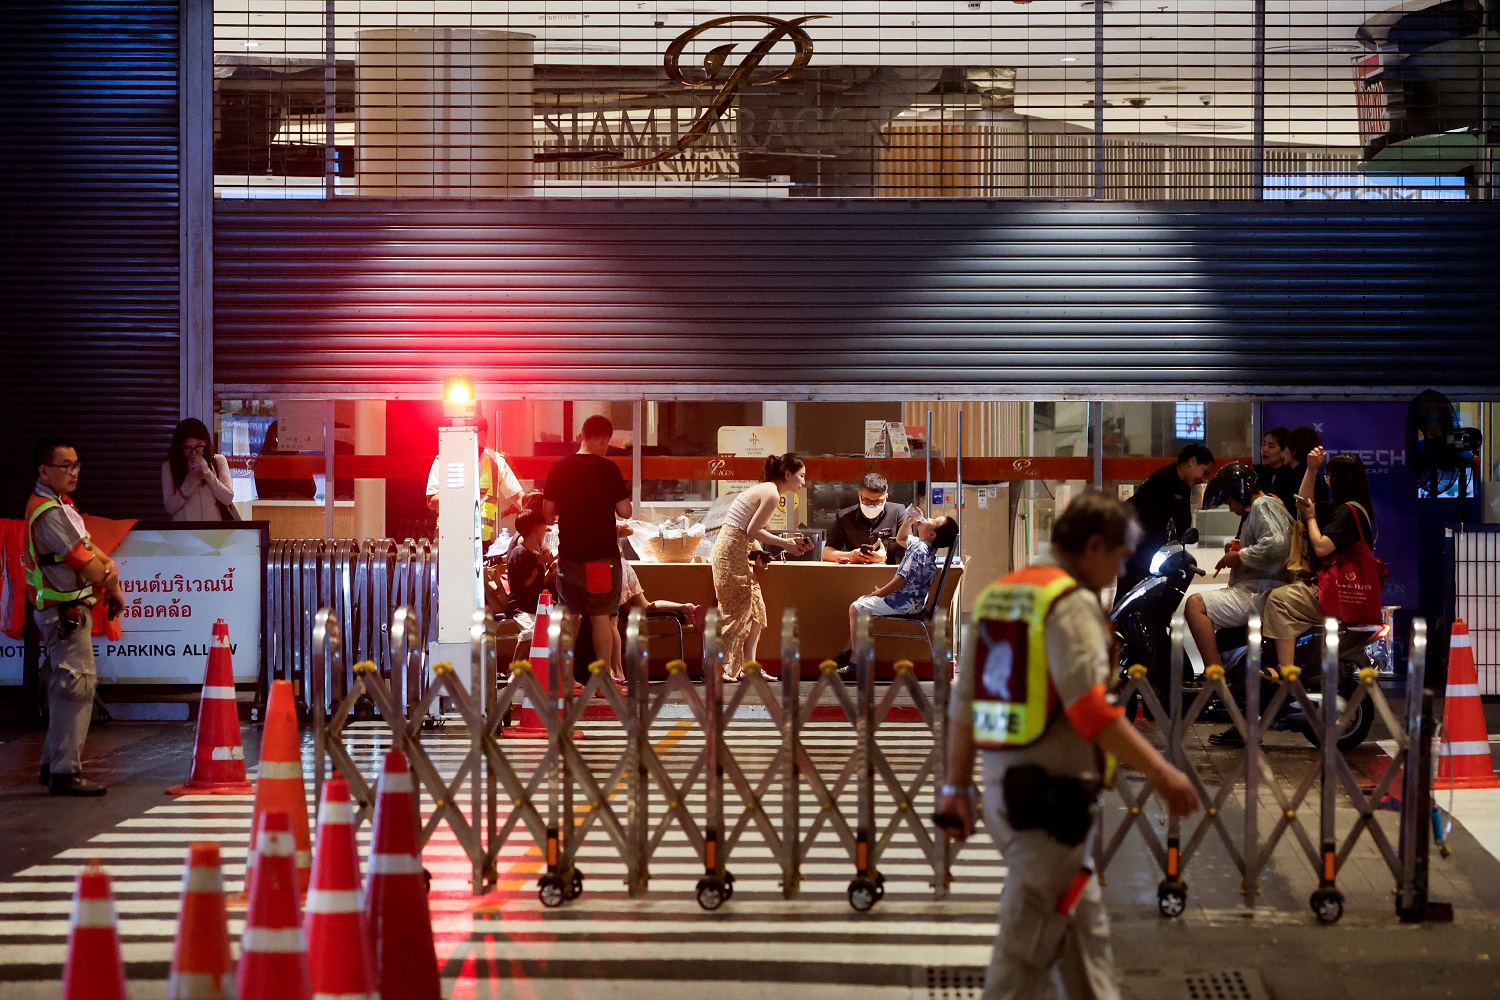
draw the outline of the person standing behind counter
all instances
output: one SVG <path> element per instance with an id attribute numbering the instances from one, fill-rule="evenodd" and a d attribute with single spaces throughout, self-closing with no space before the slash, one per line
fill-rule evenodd
<path id="1" fill-rule="evenodd" d="M 840 511 L 829 532 L 822 556 L 823 561 L 845 564 L 899 564 L 904 554 L 904 544 L 913 523 L 921 518 L 921 511 L 915 505 L 910 509 L 889 500 L 889 486 L 886 477 L 877 473 L 869 473 L 863 479 L 858 490 L 859 504 Z"/>
<path id="2" fill-rule="evenodd" d="M 174 430 L 166 459 L 162 464 L 162 491 L 165 510 L 173 521 L 209 521 L 238 520 L 233 514 L 234 493 L 227 459 L 214 451 L 212 436 L 203 422 L 194 418 L 181 420 Z"/>

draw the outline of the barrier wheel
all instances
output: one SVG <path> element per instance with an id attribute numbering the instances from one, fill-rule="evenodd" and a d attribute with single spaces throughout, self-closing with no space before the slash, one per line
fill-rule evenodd
<path id="1" fill-rule="evenodd" d="M 1310 898 L 1310 906 L 1320 924 L 1334 924 L 1340 920 L 1344 912 L 1344 897 L 1340 891 L 1334 888 L 1319 888 L 1313 892 Z"/>
<path id="2" fill-rule="evenodd" d="M 874 880 L 877 902 L 884 899 L 885 892 L 885 887 L 886 881 L 883 874 L 877 873 Z"/>
<path id="3" fill-rule="evenodd" d="M 582 893 L 584 879 L 582 873 L 575 869 L 572 873 L 568 884 L 567 899 L 571 901 L 578 898 Z"/>
<path id="4" fill-rule="evenodd" d="M 706 877 L 697 882 L 696 893 L 697 902 L 705 911 L 714 911 L 728 899 L 729 893 L 725 883 L 716 878 Z"/>
<path id="5" fill-rule="evenodd" d="M 1185 882 L 1180 879 L 1165 879 L 1158 885 L 1157 900 L 1159 914 L 1164 918 L 1171 919 L 1181 916 L 1186 907 L 1187 889 Z"/>
<path id="6" fill-rule="evenodd" d="M 567 887 L 561 877 L 553 873 L 548 873 L 541 876 L 538 883 L 538 897 L 543 906 L 549 908 L 559 908 L 567 898 Z"/>
<path id="7" fill-rule="evenodd" d="M 861 876 L 851 881 L 848 888 L 848 899 L 851 906 L 856 912 L 869 912 L 879 900 L 882 893 L 873 881 Z"/>

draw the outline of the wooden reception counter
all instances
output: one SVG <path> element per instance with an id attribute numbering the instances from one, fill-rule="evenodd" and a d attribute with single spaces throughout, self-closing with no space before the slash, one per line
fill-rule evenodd
<path id="1" fill-rule="evenodd" d="M 758 659 L 779 675 L 782 616 L 787 607 L 798 611 L 804 676 L 813 677 L 821 660 L 831 658 L 847 646 L 848 608 L 852 601 L 890 581 L 896 567 L 804 562 L 777 562 L 756 571 L 767 608 L 769 624 L 761 637 Z M 711 566 L 701 563 L 656 563 L 634 562 L 633 566 L 649 599 L 661 599 L 715 606 Z M 924 641 L 882 638 L 876 641 L 877 659 L 887 673 L 890 662 L 910 658 L 929 677 L 931 655 Z M 696 676 L 701 660 L 701 637 L 690 630 L 685 640 L 685 658 Z M 675 635 L 670 640 L 654 639 L 652 646 L 653 667 L 676 653 Z M 958 609 L 958 587 L 952 587 L 951 615 Z M 961 579 L 962 569 L 956 562 L 949 570 L 949 576 Z"/>

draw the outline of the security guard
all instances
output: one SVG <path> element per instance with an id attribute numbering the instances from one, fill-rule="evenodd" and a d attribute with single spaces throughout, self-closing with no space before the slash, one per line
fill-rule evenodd
<path id="1" fill-rule="evenodd" d="M 507 517 L 519 511 L 524 491 L 519 481 L 504 458 L 486 446 L 488 434 L 488 420 L 481 415 L 475 418 L 479 455 L 481 542 L 486 553 L 497 536 L 501 522 Z M 438 461 L 436 457 L 430 469 L 426 489 L 426 496 L 429 509 L 436 511 L 438 507 Z"/>
<path id="2" fill-rule="evenodd" d="M 1074 1000 L 1117 997 L 1106 914 L 1090 857 L 1090 835 L 1111 754 L 1143 774 L 1177 816 L 1194 811 L 1198 802 L 1188 779 L 1144 740 L 1106 693 L 1112 674 L 1110 626 L 1099 603 L 1099 591 L 1114 582 L 1140 533 L 1127 506 L 1093 491 L 1076 498 L 1054 522 L 1050 560 L 1010 574 L 987 588 L 979 597 L 949 711 L 951 737 L 945 784 L 940 789 L 937 819 L 947 835 L 963 841 L 975 830 L 974 749 L 983 749 L 984 813 L 1008 871 L 1000 897 L 999 930 L 983 994 L 985 1000 L 1040 997 L 1053 970 L 1060 996 Z"/>
<path id="3" fill-rule="evenodd" d="M 75 446 L 59 438 L 39 442 L 34 454 L 39 479 L 27 504 L 27 549 L 24 561 L 28 595 L 41 631 L 49 668 L 48 691 L 49 723 L 38 780 L 54 795 L 101 796 L 107 788 L 82 776 L 81 752 L 88 733 L 97 681 L 92 642 L 92 609 L 102 597 L 112 618 L 123 608 L 124 602 L 115 561 L 93 547 L 89 534 L 69 495 L 77 488 L 80 465 Z"/>

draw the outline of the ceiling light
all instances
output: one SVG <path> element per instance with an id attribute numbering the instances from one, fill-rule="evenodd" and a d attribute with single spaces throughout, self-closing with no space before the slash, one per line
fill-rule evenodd
<path id="1" fill-rule="evenodd" d="M 1071 56 L 1063 56 L 1060 61 L 1066 63 L 1070 63 L 1078 61 L 1077 57 Z"/>
<path id="2" fill-rule="evenodd" d="M 259 42 L 255 41 L 246 41 L 242 43 L 244 48 L 254 48 L 259 46 Z"/>

